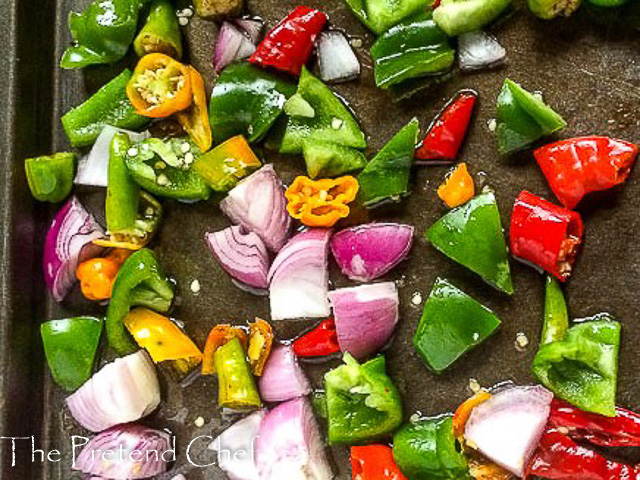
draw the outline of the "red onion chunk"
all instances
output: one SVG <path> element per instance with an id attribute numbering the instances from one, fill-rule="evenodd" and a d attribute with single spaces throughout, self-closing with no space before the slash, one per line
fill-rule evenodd
<path id="1" fill-rule="evenodd" d="M 235 25 L 247 35 L 253 44 L 258 44 L 261 40 L 262 35 L 262 31 L 264 27 L 264 22 L 257 18 L 239 18 L 234 20 Z"/>
<path id="2" fill-rule="evenodd" d="M 250 37 L 245 32 L 229 22 L 225 21 L 220 28 L 214 51 L 213 65 L 216 72 L 220 72 L 231 63 L 236 60 L 241 60 L 247 58 L 252 55 L 256 48 Z"/>
<path id="3" fill-rule="evenodd" d="M 141 425 L 129 424 L 115 427 L 105 431 L 94 437 L 83 447 L 72 468 L 92 476 L 92 478 L 119 479 L 125 480 L 149 478 L 166 472 L 168 463 L 173 457 L 170 438 L 167 433 L 151 429 Z"/>
<path id="4" fill-rule="evenodd" d="M 359 76 L 361 70 L 359 61 L 347 39 L 342 32 L 335 30 L 329 30 L 321 33 L 317 38 L 317 51 L 320 74 L 320 78 L 326 82 L 337 82 L 350 80 Z"/>
<path id="5" fill-rule="evenodd" d="M 318 318 L 325 317 L 331 314 L 327 295 L 328 291 L 328 249 L 331 230 L 318 228 L 306 230 L 292 238 L 280 252 L 274 260 L 269 273 L 271 316 L 273 320 L 277 320 L 301 318 Z"/>
<path id="6" fill-rule="evenodd" d="M 462 71 L 471 71 L 498 66 L 504 63 L 506 59 L 506 50 L 500 45 L 495 37 L 483 31 L 477 31 L 462 34 L 458 38 L 459 64 Z"/>
<path id="7" fill-rule="evenodd" d="M 76 281 L 76 270 L 80 262 L 100 254 L 103 249 L 92 244 L 93 240 L 103 237 L 105 233 L 103 229 L 94 218 L 84 207 L 76 197 L 72 197 L 57 214 L 48 231 L 45 243 L 43 265 L 45 279 L 48 289 L 55 301 L 59 302 L 63 300 L 70 291 Z"/>
<path id="8" fill-rule="evenodd" d="M 67 406 L 75 420 L 83 427 L 94 432 L 102 431 L 116 425 L 135 421 L 149 414 L 156 409 L 161 400 L 160 389 L 155 367 L 148 354 L 141 350 L 133 354 L 117 359 L 113 362 L 106 365 L 73 394 L 66 399 Z"/>
<path id="9" fill-rule="evenodd" d="M 271 251 L 277 252 L 281 250 L 290 235 L 291 218 L 286 209 L 287 202 L 285 197 L 283 184 L 271 164 L 268 164 L 241 181 L 231 190 L 226 198 L 220 204 L 222 210 L 234 224 L 242 226 L 246 231 L 251 231 L 257 234 Z"/>
<path id="10" fill-rule="evenodd" d="M 492 395 L 490 399 L 473 409 L 465 429 L 465 439 L 485 456 L 500 466 L 518 476 L 523 478 L 525 468 L 536 449 L 548 420 L 553 394 L 542 386 L 525 386 L 508 388 Z"/>
<path id="11" fill-rule="evenodd" d="M 385 282 L 335 290 L 328 294 L 333 308 L 339 345 L 343 352 L 347 352 L 357 359 L 363 359 L 375 353 L 388 343 L 398 322 L 399 312 L 399 303 L 398 292 L 394 282 Z"/>
<path id="12" fill-rule="evenodd" d="M 259 436 L 256 442 L 256 464 L 261 480 L 330 480 L 333 476 L 326 455 L 319 428 L 310 405 L 305 396 L 281 404 L 268 413 L 262 421 L 259 431 Z"/>
<path id="13" fill-rule="evenodd" d="M 262 421 L 265 415 L 263 411 L 257 411 L 232 425 L 215 439 L 209 446 L 210 449 L 218 452 L 217 459 L 217 465 L 226 473 L 230 480 L 259 480 L 259 476 L 255 463 L 255 443 L 259 434 L 259 429 Z"/>
<path id="14" fill-rule="evenodd" d="M 258 235 L 252 232 L 243 233 L 242 228 L 238 226 L 233 226 L 224 230 L 213 233 L 206 233 L 205 238 L 213 255 L 224 270 L 234 279 L 242 284 L 253 288 L 262 289 L 268 289 L 269 254 L 264 243 Z"/>
<path id="15" fill-rule="evenodd" d="M 366 282 L 379 278 L 387 273 L 406 258 L 412 246 L 414 228 L 409 225 L 390 223 L 373 223 L 349 228 L 336 233 L 331 240 L 331 247 L 333 255 L 343 274 L 353 280 Z"/>
<path id="16" fill-rule="evenodd" d="M 280 402 L 285 401 L 306 395 L 311 393 L 311 387 L 303 371 L 299 365 L 292 346 L 290 345 L 283 345 L 274 349 L 271 353 L 266 364 L 262 375 L 259 381 L 259 388 L 262 399 L 269 402 Z"/>

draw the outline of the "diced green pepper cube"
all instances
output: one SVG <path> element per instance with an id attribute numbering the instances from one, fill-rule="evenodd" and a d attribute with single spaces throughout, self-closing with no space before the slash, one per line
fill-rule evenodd
<path id="1" fill-rule="evenodd" d="M 367 160 L 364 154 L 358 150 L 331 142 L 317 140 L 303 141 L 303 154 L 305 159 L 308 175 L 313 179 L 320 177 L 332 177 L 341 175 L 356 170 L 363 168 L 367 165 Z"/>
<path id="2" fill-rule="evenodd" d="M 76 155 L 73 153 L 58 153 L 53 155 L 26 159 L 25 164 L 26 175 L 32 195 L 39 201 L 55 203 L 60 202 L 66 198 L 72 190 L 76 163 Z"/>

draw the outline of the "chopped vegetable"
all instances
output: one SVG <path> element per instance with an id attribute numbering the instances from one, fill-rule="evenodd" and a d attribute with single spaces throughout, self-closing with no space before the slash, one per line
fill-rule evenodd
<path id="1" fill-rule="evenodd" d="M 561 341 L 564 337 L 569 327 L 569 323 L 568 312 L 561 285 L 558 280 L 553 277 L 548 275 L 546 279 L 544 315 L 544 321 L 540 344 L 543 345 L 557 341 Z"/>
<path id="2" fill-rule="evenodd" d="M 261 408 L 261 400 L 242 345 L 238 338 L 234 338 L 217 349 L 214 354 L 215 367 L 218 378 L 218 406 L 240 410 Z"/>
<path id="3" fill-rule="evenodd" d="M 233 226 L 226 229 L 205 235 L 205 239 L 214 257 L 225 271 L 237 282 L 244 286 L 260 290 L 268 289 L 269 254 L 265 245 L 258 235 L 252 232 L 244 233 L 242 227 Z"/>
<path id="4" fill-rule="evenodd" d="M 475 189 L 473 179 L 467 169 L 466 163 L 461 163 L 451 172 L 447 176 L 444 183 L 440 185 L 437 191 L 439 198 L 450 208 L 454 208 L 464 204 L 474 197 L 475 193 Z"/>
<path id="5" fill-rule="evenodd" d="M 246 332 L 240 327 L 233 327 L 227 324 L 221 324 L 213 327 L 208 336 L 205 347 L 203 359 L 202 373 L 205 375 L 211 375 L 215 373 L 216 369 L 214 355 L 218 349 L 232 340 L 237 338 L 243 347 L 248 347 L 248 340 Z"/>
<path id="6" fill-rule="evenodd" d="M 452 162 L 456 159 L 461 146 L 467 134 L 478 95 L 472 90 L 462 90 L 448 103 L 430 125 L 425 138 L 415 153 L 416 159 L 432 163 L 436 161 Z"/>
<path id="7" fill-rule="evenodd" d="M 243 60 L 251 56 L 256 51 L 256 46 L 247 34 L 242 29 L 228 21 L 224 21 L 218 33 L 214 52 L 213 63 L 215 72 L 219 73 L 230 64 L 235 61 Z"/>
<path id="8" fill-rule="evenodd" d="M 409 178 L 419 129 L 418 120 L 414 118 L 411 122 L 398 132 L 367 165 L 357 178 L 360 184 L 360 197 L 365 206 L 372 207 L 384 201 L 398 201 L 400 197 L 409 194 Z"/>
<path id="9" fill-rule="evenodd" d="M 379 37 L 370 50 L 375 66 L 375 75 L 376 85 L 381 88 L 388 88 L 393 85 L 413 78 L 441 73 L 447 71 L 452 65 L 455 59 L 455 52 L 449 44 L 447 36 L 436 24 L 430 14 L 426 13 L 418 17 L 407 20 L 391 28 Z"/>
<path id="10" fill-rule="evenodd" d="M 233 20 L 234 24 L 240 28 L 244 34 L 248 36 L 253 43 L 258 43 L 262 35 L 262 31 L 264 27 L 264 21 L 258 17 L 244 17 L 240 18 L 236 18 Z"/>
<path id="11" fill-rule="evenodd" d="M 414 346 L 425 362 L 435 373 L 440 373 L 450 366 L 461 356 L 487 339 L 501 324 L 499 318 L 491 311 L 444 279 L 438 277 L 424 306 L 423 313 L 414 338 Z"/>
<path id="12" fill-rule="evenodd" d="M 326 317 L 331 313 L 327 296 L 328 288 L 328 261 L 329 239 L 332 232 L 328 229 L 315 228 L 306 230 L 296 235 L 287 243 L 274 260 L 269 273 L 271 316 L 273 320 L 280 320 L 298 318 L 321 318 Z"/>
<path id="13" fill-rule="evenodd" d="M 244 0 L 194 0 L 194 4 L 196 12 L 199 17 L 215 19 L 222 17 L 233 17 L 240 14 L 244 5 Z"/>
<path id="14" fill-rule="evenodd" d="M 249 324 L 250 330 L 248 349 L 248 357 L 252 371 L 255 376 L 261 376 L 268 358 L 271 352 L 274 339 L 274 333 L 270 324 L 264 320 L 256 318 L 254 322 Z"/>
<path id="15" fill-rule="evenodd" d="M 111 298 L 113 284 L 120 268 L 122 264 L 126 260 L 129 251 L 119 251 L 117 250 L 110 253 L 105 257 L 101 258 L 94 258 L 80 263 L 76 271 L 76 276 L 80 282 L 83 295 L 90 300 L 105 300 Z M 123 256 L 122 252 L 126 252 Z"/>
<path id="16" fill-rule="evenodd" d="M 76 157 L 75 153 L 58 153 L 53 155 L 30 158 L 25 160 L 25 167 L 28 183 L 32 194 L 36 200 L 45 202 L 58 203 L 65 199 L 71 192 L 75 173 Z"/>
<path id="17" fill-rule="evenodd" d="M 92 145 L 97 139 L 106 126 L 110 126 L 124 129 L 137 130 L 147 125 L 149 119 L 136 113 L 126 94 L 126 86 L 133 74 L 126 68 L 122 73 L 101 88 L 92 96 L 82 104 L 72 109 L 63 116 L 61 120 L 66 134 L 72 147 L 83 147 Z"/>
<path id="18" fill-rule="evenodd" d="M 255 412 L 233 424 L 223 432 L 209 445 L 209 449 L 214 450 L 218 452 L 218 459 L 217 464 L 232 480 L 255 480 L 259 479 L 257 468 L 255 464 L 253 454 L 244 455 L 255 448 L 255 442 L 259 434 L 259 429 L 266 412 L 262 410 Z"/>
<path id="19" fill-rule="evenodd" d="M 192 88 L 190 71 L 188 67 L 167 55 L 160 53 L 150 53 L 140 59 L 131 78 L 127 84 L 126 92 L 129 99 L 139 115 L 155 118 L 164 118 L 189 107 L 192 102 Z"/>
<path id="20" fill-rule="evenodd" d="M 584 410 L 612 417 L 616 415 L 615 407 L 620 337 L 621 326 L 606 313 L 596 317 L 580 320 L 568 329 L 563 339 L 541 346 L 533 361 L 532 370 L 541 383 L 554 392 L 557 397 L 564 399 Z"/>
<path id="21" fill-rule="evenodd" d="M 408 256 L 412 246 L 414 229 L 412 226 L 394 223 L 371 223 L 345 229 L 333 235 L 331 239 L 331 248 L 334 257 L 343 274 L 352 280 L 366 282 L 380 278 L 390 271 Z"/>
<path id="22" fill-rule="evenodd" d="M 298 219 L 305 225 L 313 227 L 332 227 L 342 218 L 346 218 L 350 212 L 348 204 L 355 200 L 359 186 L 357 181 L 354 177 L 346 176 L 335 179 L 323 179 L 314 181 L 305 176 L 298 176 L 290 187 L 286 189 L 285 196 L 288 201 L 287 210 L 292 217 Z"/>
<path id="23" fill-rule="evenodd" d="M 57 384 L 67 391 L 74 391 L 87 381 L 91 376 L 99 343 L 103 328 L 103 320 L 91 317 L 77 317 L 48 321 L 40 326 L 41 335 L 48 364 L 53 378 Z"/>
<path id="24" fill-rule="evenodd" d="M 90 440 L 80 452 L 72 465 L 72 469 L 80 471 L 92 478 L 136 479 L 149 478 L 165 473 L 169 468 L 164 453 L 170 450 L 172 446 L 169 434 L 163 431 L 155 430 L 134 423 L 113 428 L 103 432 Z"/>
<path id="25" fill-rule="evenodd" d="M 628 3 L 630 1 L 628 0 L 589 0 L 587 1 L 593 5 L 600 7 L 609 8 L 619 7 Z"/>
<path id="26" fill-rule="evenodd" d="M 389 343 L 399 319 L 399 302 L 397 286 L 392 282 L 385 282 L 340 289 L 331 291 L 329 297 L 334 313 L 338 341 L 341 351 L 346 352 L 357 359 L 361 360 L 375 353 Z"/>
<path id="27" fill-rule="evenodd" d="M 466 32 L 458 37 L 458 57 L 460 69 L 464 72 L 474 71 L 482 69 L 491 68 L 504 64 L 506 60 L 506 49 L 499 43 L 497 39 L 487 32 L 482 31 Z"/>
<path id="28" fill-rule="evenodd" d="M 317 39 L 317 50 L 318 64 L 320 72 L 320 78 L 325 82 L 341 82 L 351 80 L 359 76 L 361 70 L 359 61 L 350 44 L 345 35 L 341 32 L 337 30 L 331 30 L 320 33 Z"/>
<path id="29" fill-rule="evenodd" d="M 191 139 L 198 147 L 201 152 L 206 152 L 212 147 L 212 135 L 209 117 L 207 109 L 207 102 L 205 90 L 205 86 L 203 78 L 197 70 L 191 66 L 187 66 L 190 78 L 192 90 L 192 101 L 190 106 L 185 110 L 176 113 L 176 117 L 179 123 L 188 134 Z"/>
<path id="30" fill-rule="evenodd" d="M 311 387 L 303 371 L 299 365 L 296 358 L 293 347 L 289 345 L 282 345 L 275 348 L 271 353 L 267 361 L 262 375 L 259 381 L 260 396 L 264 401 L 271 402 L 281 402 L 304 396 L 311 393 Z"/>
<path id="31" fill-rule="evenodd" d="M 260 480 L 300 479 L 327 480 L 334 478 L 325 451 L 320 429 L 314 417 L 312 407 L 305 398 L 298 398 L 281 404 L 267 413 L 261 424 L 255 444 L 255 460 Z"/>
<path id="32" fill-rule="evenodd" d="M 43 263 L 44 275 L 48 290 L 56 302 L 60 302 L 67 296 L 76 280 L 76 271 L 80 262 L 99 255 L 103 249 L 92 244 L 92 241 L 103 236 L 104 232 L 102 228 L 76 197 L 72 197 L 58 212 L 50 226 L 45 241 Z"/>
<path id="33" fill-rule="evenodd" d="M 73 44 L 64 51 L 60 66 L 66 69 L 86 67 L 90 65 L 114 63 L 125 56 L 134 38 L 138 21 L 139 11 L 144 2 L 139 0 L 93 0 L 82 13 L 72 12 L 69 17 L 69 28 L 74 40 Z"/>
<path id="34" fill-rule="evenodd" d="M 515 257 L 531 263 L 553 275 L 563 282 L 570 276 L 582 239 L 584 228 L 582 220 L 579 214 L 551 203 L 524 190 L 517 198 L 512 212 L 510 233 L 511 251 Z"/>
<path id="35" fill-rule="evenodd" d="M 400 22 L 418 12 L 426 9 L 429 2 L 424 0 L 344 0 L 353 12 L 362 22 L 366 26 L 375 33 L 379 35 Z"/>
<path id="36" fill-rule="evenodd" d="M 303 68 L 300 78 L 297 93 L 310 105 L 315 114 L 312 118 L 300 117 L 288 117 L 285 132 L 280 147 L 280 152 L 295 154 L 302 152 L 304 141 L 328 141 L 352 148 L 363 149 L 367 146 L 365 136 L 352 113 L 339 97 L 323 83 L 312 75 L 307 69 Z"/>
<path id="37" fill-rule="evenodd" d="M 282 112 L 286 100 L 295 93 L 295 86 L 274 74 L 247 63 L 232 64 L 224 70 L 218 78 L 212 92 L 209 107 L 210 122 L 214 141 L 219 143 L 238 135 L 243 135 L 251 143 L 261 140 Z"/>
<path id="38" fill-rule="evenodd" d="M 603 191 L 625 182 L 629 175 L 638 153 L 638 147 L 632 143 L 606 137 L 590 136 L 564 140 L 539 148 L 533 154 L 555 194 L 564 206 L 573 210 L 588 193 Z"/>
<path id="39" fill-rule="evenodd" d="M 540 95 L 534 95 L 525 90 L 518 84 L 507 78 L 498 97 L 497 106 L 497 126 L 496 133 L 498 141 L 498 149 L 501 154 L 509 154 L 527 148 L 534 142 L 542 137 L 563 129 L 566 125 L 565 120 L 543 101 Z"/>
<path id="40" fill-rule="evenodd" d="M 123 320 L 125 326 L 140 347 L 146 349 L 155 363 L 173 360 L 187 360 L 199 363 L 202 357 L 202 353 L 189 337 L 169 319 L 146 308 L 136 308 L 129 312 Z"/>
<path id="41" fill-rule="evenodd" d="M 294 75 L 299 75 L 312 54 L 317 36 L 323 29 L 328 18 L 326 14 L 321 11 L 304 6 L 299 6 L 266 35 L 264 39 L 250 59 L 250 61 L 263 67 L 272 67 Z"/>
<path id="42" fill-rule="evenodd" d="M 93 432 L 100 432 L 113 426 L 136 421 L 148 415 L 156 409 L 161 401 L 159 385 L 155 367 L 148 355 L 143 350 L 116 360 L 106 365 L 95 374 L 79 389 L 65 400 L 72 417 L 83 427 Z"/>
<path id="43" fill-rule="evenodd" d="M 347 353 L 343 356 L 345 364 L 334 369 L 325 374 L 325 387 L 327 402 L 329 444 L 333 445 L 344 443 L 351 444 L 371 441 L 389 434 L 395 430 L 402 422 L 402 403 L 398 391 L 386 373 L 386 364 L 384 356 L 380 356 L 361 365 Z"/>
<path id="44" fill-rule="evenodd" d="M 119 271 L 112 289 L 112 295 L 106 315 L 106 328 L 109 345 L 120 355 L 128 354 L 136 349 L 124 325 L 124 320 L 132 306 L 143 306 L 159 312 L 164 312 L 168 311 L 173 300 L 174 292 L 173 284 L 168 280 L 152 251 L 144 248 L 132 254 L 125 262 Z"/>
<path id="45" fill-rule="evenodd" d="M 462 438 L 465 432 L 465 428 L 473 409 L 491 398 L 491 394 L 485 389 L 479 391 L 460 405 L 456 410 L 452 420 L 454 435 L 458 438 Z"/>
<path id="46" fill-rule="evenodd" d="M 178 19 L 175 8 L 170 0 L 153 0 L 150 5 L 148 15 L 142 28 L 136 37 L 134 43 L 134 48 L 138 56 L 142 57 L 150 53 L 162 53 L 177 59 L 181 58 L 183 53 L 181 33 Z"/>
<path id="47" fill-rule="evenodd" d="M 287 212 L 283 185 L 272 164 L 268 164 L 241 181 L 230 191 L 228 195 L 220 204 L 221 209 L 233 223 L 257 234 L 271 251 L 278 252 L 285 244 L 290 234 L 291 219 Z"/>
<path id="48" fill-rule="evenodd" d="M 495 463 L 522 478 L 529 460 L 534 453 L 539 440 L 542 435 L 549 416 L 553 394 L 541 386 L 510 387 L 494 393 L 491 397 L 474 408 L 466 425 L 465 432 L 465 441 Z"/>
<path id="49" fill-rule="evenodd" d="M 441 0 L 433 13 L 433 17 L 437 25 L 450 36 L 456 36 L 461 34 L 478 30 L 492 22 L 510 6 L 512 0 Z"/>
<path id="50" fill-rule="evenodd" d="M 340 351 L 340 347 L 338 343 L 335 321 L 330 317 L 322 322 L 311 330 L 304 334 L 293 342 L 294 353 L 299 357 L 306 358 L 321 357 L 331 355 Z"/>
<path id="51" fill-rule="evenodd" d="M 495 196 L 492 192 L 486 192 L 475 197 L 465 204 L 450 211 L 428 229 L 427 236 L 432 245 L 453 260 L 468 268 L 482 277 L 485 281 L 501 291 L 511 295 L 514 290 L 509 267 L 507 252 Z"/>
<path id="52" fill-rule="evenodd" d="M 308 174 L 310 178 L 314 179 L 318 177 L 333 177 L 364 168 L 367 164 L 367 160 L 363 153 L 353 148 L 348 147 L 333 142 L 317 140 L 305 140 L 302 147 Z"/>
<path id="53" fill-rule="evenodd" d="M 567 17 L 571 15 L 580 7 L 582 0 L 528 0 L 528 6 L 532 13 L 541 18 L 548 20 L 562 16 Z"/>
<path id="54" fill-rule="evenodd" d="M 453 434 L 452 421 L 450 414 L 432 418 L 422 418 L 404 425 L 393 435 L 393 454 L 395 461 L 405 475 L 410 479 L 450 479 L 463 480 L 468 478 L 467 461 L 461 451 Z"/>
<path id="55" fill-rule="evenodd" d="M 366 446 L 354 446 L 350 448 L 350 460 L 352 467 L 353 480 L 406 480 L 406 479 L 394 461 L 392 449 L 385 445 L 368 445 Z"/>

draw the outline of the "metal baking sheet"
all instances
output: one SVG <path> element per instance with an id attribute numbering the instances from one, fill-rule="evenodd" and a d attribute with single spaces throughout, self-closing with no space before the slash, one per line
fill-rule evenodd
<path id="1" fill-rule="evenodd" d="M 16 466 L 12 466 L 11 440 L 0 441 L 0 477 L 8 479 L 73 479 L 81 476 L 71 473 L 71 436 L 87 434 L 73 424 L 63 406 L 64 394 L 51 383 L 43 357 L 38 325 L 45 319 L 100 312 L 75 293 L 59 307 L 47 299 L 41 274 L 41 252 L 44 235 L 53 210 L 30 199 L 22 164 L 23 158 L 69 148 L 58 118 L 134 60 L 130 57 L 117 65 L 88 68 L 85 72 L 59 70 L 56 63 L 70 40 L 66 19 L 71 10 L 85 7 L 87 0 L 1 1 L 0 37 L 3 47 L 0 66 L 2 180 L 0 184 L 0 424 L 2 437 L 27 437 L 16 442 Z M 640 142 L 640 34 L 629 27 L 629 19 L 599 18 L 585 10 L 570 19 L 547 22 L 535 20 L 518 1 L 516 11 L 491 29 L 508 51 L 508 66 L 471 75 L 460 75 L 409 101 L 393 104 L 387 94 L 375 88 L 368 50 L 373 38 L 339 0 L 305 2 L 328 12 L 333 26 L 364 42 L 357 52 L 364 68 L 360 80 L 334 87 L 356 111 L 369 140 L 371 155 L 415 115 L 425 124 L 458 89 L 471 87 L 480 93 L 479 110 L 461 156 L 479 182 L 495 188 L 504 226 L 515 197 L 524 188 L 551 199 L 553 195 L 530 154 L 524 153 L 501 159 L 487 125 L 494 114 L 495 98 L 506 75 L 530 89 L 543 91 L 547 100 L 569 121 L 563 136 L 603 134 Z M 434 192 L 446 171 L 445 167 L 415 168 L 413 194 L 399 205 L 370 213 L 371 220 L 392 219 L 415 224 L 417 235 L 411 258 L 387 277 L 400 285 L 401 319 L 397 334 L 387 355 L 389 372 L 403 395 L 407 417 L 413 413 L 434 414 L 449 411 L 470 394 L 469 379 L 474 378 L 486 387 L 509 379 L 521 384 L 532 383 L 529 367 L 537 345 L 542 312 L 543 277 L 530 268 L 512 262 L 516 293 L 511 299 L 495 291 L 471 273 L 443 257 L 424 241 L 423 231 L 445 211 Z M 640 180 L 635 170 L 626 185 L 585 207 L 586 243 L 566 290 L 572 316 L 579 317 L 609 310 L 624 324 L 618 400 L 624 406 L 640 409 L 640 387 L 636 346 L 640 343 L 640 251 L 636 240 L 640 225 L 636 198 L 640 198 Z M 268 318 L 268 300 L 239 291 L 213 261 L 203 240 L 204 233 L 228 225 L 214 201 L 188 206 L 166 201 L 166 217 L 153 247 L 164 267 L 179 283 L 179 304 L 172 315 L 186 323 L 186 330 L 202 346 L 212 325 L 219 322 L 243 323 L 257 315 Z M 425 299 L 436 277 L 442 275 L 494 310 L 503 321 L 502 330 L 439 377 L 427 371 L 412 347 L 411 339 L 422 311 L 411 299 L 418 293 Z M 146 423 L 171 429 L 178 437 L 178 461 L 172 474 L 184 473 L 189 480 L 220 479 L 225 477 L 216 467 L 196 468 L 184 456 L 188 442 L 201 435 L 215 435 L 227 425 L 216 405 L 216 386 L 213 378 L 201 378 L 186 387 L 163 381 L 163 405 Z M 214 77 L 210 63 L 217 28 L 214 23 L 194 18 L 186 29 L 189 59 L 205 76 L 210 88 Z M 249 0 L 247 10 L 272 25 L 299 3 L 292 0 Z M 265 161 L 273 161 L 286 182 L 303 170 L 302 158 L 261 153 Z M 350 478 L 347 447 L 330 449 L 338 478 Z M 287 340 L 310 325 L 303 320 L 275 323 L 279 337 Z M 31 460 L 31 436 L 37 449 L 63 451 L 62 462 Z M 104 193 L 85 189 L 79 195 L 100 217 Z M 318 388 L 324 372 L 338 362 L 304 367 Z M 523 352 L 514 348 L 517 333 L 525 333 L 531 342 Z M 332 285 L 349 284 L 332 268 Z M 196 296 L 188 287 L 197 278 L 203 288 Z M 206 424 L 199 429 L 193 421 L 202 416 Z M 192 453 L 205 447 L 195 442 Z"/>

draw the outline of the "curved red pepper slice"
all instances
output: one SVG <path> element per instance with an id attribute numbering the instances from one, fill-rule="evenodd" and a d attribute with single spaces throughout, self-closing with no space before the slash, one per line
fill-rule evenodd
<path id="1" fill-rule="evenodd" d="M 457 157 L 458 152 L 466 136 L 473 112 L 478 93 L 471 90 L 462 90 L 449 102 L 431 124 L 424 140 L 415 152 L 415 158 L 433 163 L 435 161 L 454 161 Z"/>
<path id="2" fill-rule="evenodd" d="M 269 32 L 248 61 L 267 67 L 272 67 L 296 75 L 300 75 L 302 68 L 307 62 L 313 51 L 315 39 L 324 27 L 328 19 L 326 14 L 321 11 L 304 6 L 299 6 L 293 11 L 281 22 Z"/>
<path id="3" fill-rule="evenodd" d="M 299 357 L 317 357 L 329 355 L 339 352 L 340 348 L 338 342 L 335 322 L 333 318 L 328 318 L 316 327 L 293 342 L 294 353 Z"/>
<path id="4" fill-rule="evenodd" d="M 622 183 L 626 180 L 635 161 L 638 151 L 638 147 L 632 143 L 601 136 L 590 136 L 563 140 L 538 149 L 533 153 L 537 161 L 555 194 L 563 205 L 570 209 L 574 208 L 588 193 L 605 190 Z"/>
<path id="5" fill-rule="evenodd" d="M 581 242 L 584 230 L 582 219 L 578 213 L 553 204 L 524 190 L 517 198 L 512 212 L 510 232 L 511 252 L 515 257 L 540 267 L 564 282 L 569 276 Z"/>
<path id="6" fill-rule="evenodd" d="M 350 448 L 350 459 L 352 466 L 352 480 L 406 480 L 406 477 L 402 474 L 393 457 L 392 449 L 385 445 L 369 445 L 367 446 L 355 446 Z"/>

